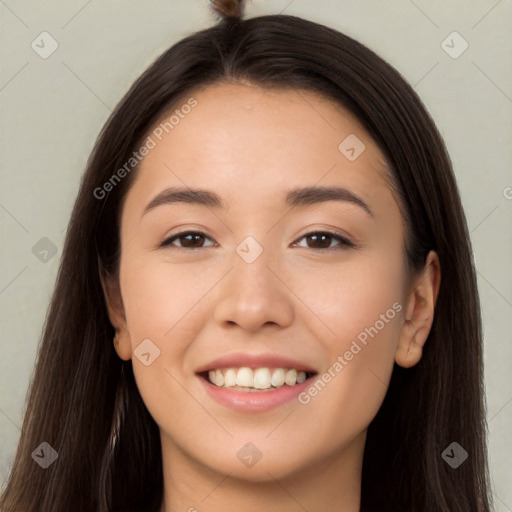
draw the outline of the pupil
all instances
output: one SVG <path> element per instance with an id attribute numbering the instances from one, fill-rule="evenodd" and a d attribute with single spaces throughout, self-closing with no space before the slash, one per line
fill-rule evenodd
<path id="1" fill-rule="evenodd" d="M 196 243 L 199 240 L 196 240 L 202 238 L 202 236 L 198 234 L 187 234 L 189 235 L 185 235 L 185 239 L 189 239 L 190 241 L 190 237 L 194 238 Z M 194 245 L 194 241 L 192 241 L 192 245 Z M 188 246 L 189 246 L 189 244 L 185 244 Z"/>
<path id="2" fill-rule="evenodd" d="M 323 233 L 318 235 L 317 234 L 313 235 L 310 235 L 314 242 L 318 242 L 320 237 L 323 238 L 323 242 L 324 242 L 323 246 L 325 246 L 325 241 L 329 242 L 328 237 L 329 239 L 330 235 Z M 327 245 L 328 247 L 329 243 L 327 243 Z M 320 243 L 322 242 L 321 240 Z"/>

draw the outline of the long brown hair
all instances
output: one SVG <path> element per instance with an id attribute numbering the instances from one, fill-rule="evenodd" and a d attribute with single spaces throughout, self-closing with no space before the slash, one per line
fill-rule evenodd
<path id="1" fill-rule="evenodd" d="M 480 307 L 468 230 L 451 164 L 441 136 L 417 95 L 396 70 L 363 45 L 336 30 L 294 16 L 276 15 L 242 19 L 234 12 L 212 27 L 184 38 L 159 57 L 132 86 L 105 124 L 92 152 L 70 220 L 57 279 L 41 339 L 17 453 L 0 506 L 4 512 L 57 512 L 158 511 L 164 497 L 159 430 L 138 393 L 130 362 L 120 361 L 111 343 L 115 331 L 109 322 L 99 272 L 116 277 L 120 255 L 119 228 L 121 206 L 136 172 L 136 167 L 110 187 L 104 198 L 97 193 L 129 159 L 157 120 L 198 88 L 226 80 L 247 81 L 260 86 L 314 90 L 338 102 L 356 116 L 379 145 L 392 172 L 407 225 L 407 260 L 412 271 L 421 269 L 429 249 L 438 252 L 443 275 L 435 312 L 435 319 L 420 362 L 410 370 L 395 366 L 386 398 L 368 429 L 363 465 L 361 511 L 454 512 L 487 512 L 491 511 L 487 460 Z M 35 463 L 30 454 L 45 441 L 59 454 L 57 460 L 45 470 Z M 442 453 L 455 440 L 468 454 L 468 459 L 455 470 L 443 460 Z"/>

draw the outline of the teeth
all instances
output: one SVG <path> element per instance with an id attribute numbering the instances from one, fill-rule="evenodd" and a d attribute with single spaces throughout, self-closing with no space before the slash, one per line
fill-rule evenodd
<path id="1" fill-rule="evenodd" d="M 291 369 L 287 371 L 285 377 L 285 383 L 290 386 L 294 385 L 296 382 L 297 376 L 297 372 L 295 369 Z"/>
<path id="2" fill-rule="evenodd" d="M 253 370 L 247 367 L 243 367 L 238 370 L 236 382 L 237 385 L 243 387 L 253 387 Z"/>
<path id="3" fill-rule="evenodd" d="M 257 389 L 267 389 L 271 387 L 271 376 L 269 368 L 260 368 L 254 371 L 253 387 Z"/>
<path id="4" fill-rule="evenodd" d="M 227 370 L 226 371 L 224 375 L 224 384 L 223 384 L 216 380 L 211 382 L 219 386 L 232 387 L 236 386 L 237 382 L 237 375 L 234 369 L 231 368 Z"/>
<path id="5" fill-rule="evenodd" d="M 276 387 L 280 387 L 284 385 L 285 381 L 285 373 L 284 369 L 280 368 L 279 368 L 274 371 L 271 381 L 272 386 Z"/>
<path id="6" fill-rule="evenodd" d="M 307 377 L 306 372 L 293 369 L 276 368 L 272 370 L 266 367 L 254 369 L 247 367 L 229 368 L 224 370 L 218 369 L 208 371 L 208 378 L 210 382 L 219 387 L 232 388 L 246 388 L 242 391 L 261 390 L 269 390 L 281 387 L 285 385 L 290 386 L 304 382 Z"/>
<path id="7" fill-rule="evenodd" d="M 224 376 L 221 371 L 219 369 L 215 371 L 215 382 L 219 383 L 217 384 L 219 385 L 223 385 L 225 381 Z"/>

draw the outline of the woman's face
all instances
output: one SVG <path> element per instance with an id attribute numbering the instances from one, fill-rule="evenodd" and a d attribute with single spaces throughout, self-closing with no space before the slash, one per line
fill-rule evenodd
<path id="1" fill-rule="evenodd" d="M 404 232 L 399 208 L 391 192 L 382 154 L 358 121 L 338 105 L 309 91 L 266 90 L 253 86 L 223 82 L 193 93 L 192 108 L 180 108 L 166 128 L 156 126 L 146 143 L 148 148 L 122 210 L 120 288 L 125 326 L 121 331 L 117 354 L 132 361 L 135 378 L 143 400 L 160 429 L 164 459 L 257 481 L 282 478 L 327 464 L 338 464 L 349 454 L 361 459 L 367 428 L 383 401 L 392 371 L 409 291 L 404 255 Z M 192 189 L 202 191 L 192 197 Z"/>

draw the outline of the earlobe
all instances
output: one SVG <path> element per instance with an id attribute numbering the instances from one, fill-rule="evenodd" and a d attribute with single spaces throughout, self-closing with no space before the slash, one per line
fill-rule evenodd
<path id="1" fill-rule="evenodd" d="M 439 291 L 441 274 L 438 256 L 434 251 L 430 251 L 426 259 L 424 270 L 414 281 L 406 303 L 404 322 L 400 331 L 398 346 L 395 355 L 395 362 L 405 368 L 409 368 L 417 364 L 421 359 L 424 345 L 430 332 L 433 322 L 435 305 Z"/>
<path id="2" fill-rule="evenodd" d="M 114 337 L 113 342 L 116 352 L 120 359 L 127 361 L 131 359 L 131 343 L 129 335 L 125 326 L 121 331 L 121 332 L 117 331 Z"/>
<path id="3" fill-rule="evenodd" d="M 400 367 L 409 368 L 417 364 L 421 358 L 423 350 L 423 343 L 416 338 L 416 328 L 411 321 L 406 321 L 402 327 L 400 334 L 399 342 L 395 356 L 395 361 Z"/>
<path id="4" fill-rule="evenodd" d="M 119 284 L 110 276 L 100 270 L 100 280 L 104 295 L 107 311 L 110 321 L 116 332 L 113 342 L 114 347 L 119 357 L 124 360 L 131 360 L 131 342 L 127 327 Z"/>

